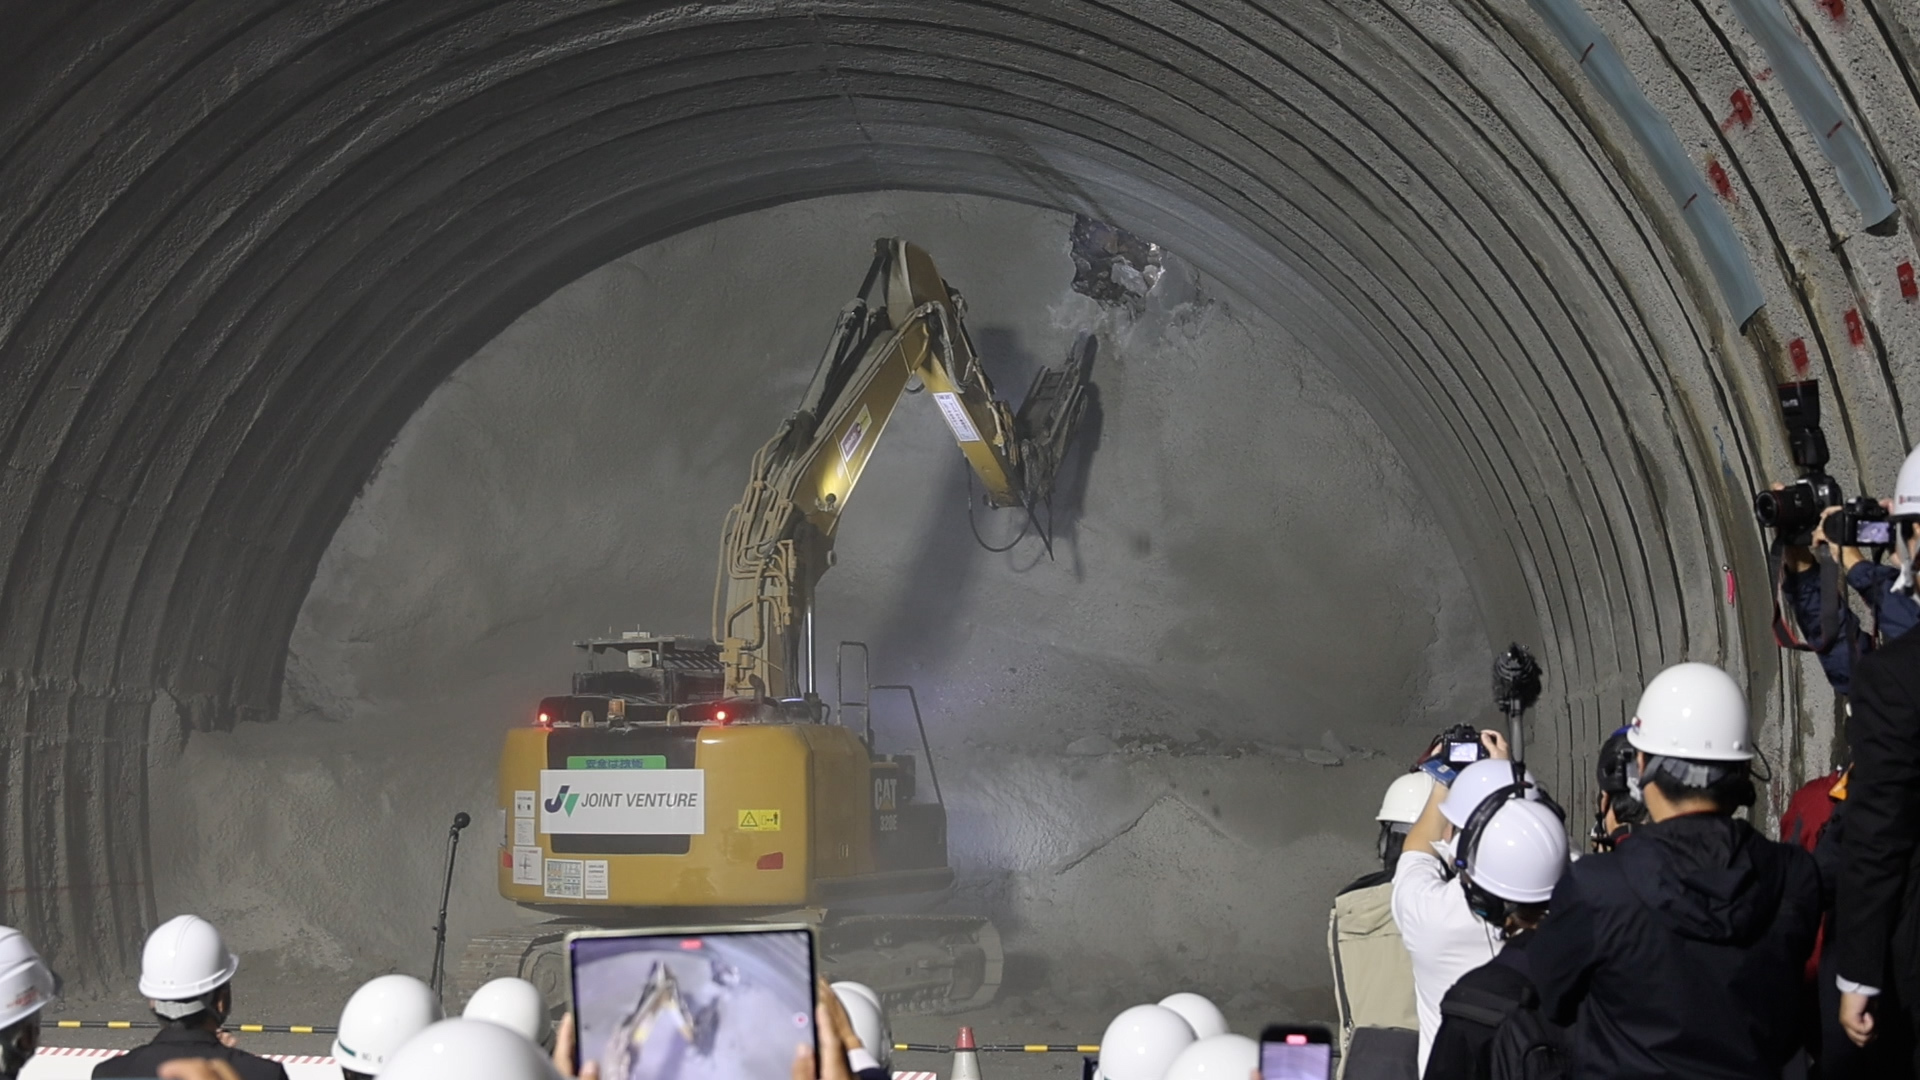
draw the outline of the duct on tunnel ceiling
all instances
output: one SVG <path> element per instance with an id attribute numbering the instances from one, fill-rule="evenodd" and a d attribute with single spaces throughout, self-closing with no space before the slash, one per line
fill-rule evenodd
<path id="1" fill-rule="evenodd" d="M 1833 225 L 1832 170 L 1807 168 L 1795 142 L 1761 125 L 1724 144 L 1707 112 L 1745 72 L 1716 5 L 1627 0 L 1607 8 L 1613 42 L 1685 147 L 1718 155 L 1749 182 L 1720 196 L 1768 297 L 1769 341 L 1735 336 L 1655 168 L 1582 97 L 1544 22 L 1518 0 L 1294 0 L 1255 6 L 1044 0 L 1019 5 L 823 0 L 806 5 L 398 0 L 71 4 L 0 0 L 0 185 L 0 564 L 0 707 L 7 719 L 3 865 L 22 890 L 0 898 L 0 917 L 77 956 L 75 975 L 121 967 L 153 915 L 143 798 L 147 761 L 187 733 L 275 715 L 290 628 L 329 538 L 408 416 L 479 345 L 562 284 L 646 242 L 746 210 L 811 196 L 899 188 L 969 193 L 1083 212 L 1165 245 L 1283 320 L 1364 399 L 1420 477 L 1493 635 L 1536 641 L 1556 680 L 1542 708 L 1571 772 L 1634 696 L 1642 673 L 1680 656 L 1719 659 L 1748 677 L 1777 750 L 1817 760 L 1832 712 L 1795 662 L 1781 663 L 1765 631 L 1763 554 L 1745 502 L 1754 487 L 1790 472 L 1770 385 L 1799 365 L 1829 384 L 1843 435 L 1833 471 L 1853 490 L 1885 486 L 1906 446 L 1906 403 L 1920 393 L 1920 301 L 1912 238 L 1851 235 Z M 1920 149 L 1920 92 L 1908 78 L 1920 18 L 1909 4 L 1855 0 L 1853 20 L 1814 26 L 1893 188 L 1911 187 Z M 1724 601 L 1721 567 L 1736 571 L 1735 604 Z"/>

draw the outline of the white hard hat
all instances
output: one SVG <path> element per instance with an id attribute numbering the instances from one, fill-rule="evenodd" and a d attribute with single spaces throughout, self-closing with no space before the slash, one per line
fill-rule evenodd
<path id="1" fill-rule="evenodd" d="M 205 920 L 193 915 L 180 915 L 161 925 L 148 938 L 145 945 L 138 988 L 142 996 L 154 1001 L 186 1001 L 200 997 L 229 982 L 237 972 L 238 958 L 228 950 L 219 930 Z"/>
<path id="2" fill-rule="evenodd" d="M 884 1013 L 885 1008 L 879 996 L 872 988 L 865 984 L 852 981 L 839 981 L 831 984 L 831 988 L 844 1000 L 849 993 L 856 994 L 865 998 L 878 1010 Z"/>
<path id="3" fill-rule="evenodd" d="M 1259 1046 L 1256 1041 L 1243 1035 L 1223 1033 L 1199 1039 L 1180 1052 L 1164 1075 L 1164 1080 L 1244 1080 L 1259 1067 Z"/>
<path id="4" fill-rule="evenodd" d="M 1920 447 L 1916 447 L 1907 457 L 1900 470 L 1895 484 L 1890 515 L 1894 520 L 1920 520 Z"/>
<path id="5" fill-rule="evenodd" d="M 0 1028 L 6 1028 L 36 1013 L 58 994 L 58 980 L 22 932 L 14 928 L 0 927 Z"/>
<path id="6" fill-rule="evenodd" d="M 416 978 L 401 973 L 376 977 L 359 987 L 348 1000 L 339 1017 L 337 1033 L 332 1045 L 332 1054 L 343 1069 L 371 1076 L 380 1074 L 387 1061 L 406 1041 L 443 1017 L 439 1001 L 428 986 Z"/>
<path id="7" fill-rule="evenodd" d="M 551 1017 L 547 1003 L 538 988 L 526 980 L 514 977 L 505 977 L 493 980 L 481 986 L 468 1001 L 462 1013 L 464 1018 L 481 1020 L 501 1025 L 534 1043 L 545 1045 L 551 1026 Z"/>
<path id="8" fill-rule="evenodd" d="M 876 1003 L 870 991 L 862 984 L 834 984 L 833 989 L 863 1047 L 884 1067 L 891 1065 L 892 1039 L 886 1015 Z"/>
<path id="9" fill-rule="evenodd" d="M 1730 675 L 1713 665 L 1689 662 L 1669 667 L 1648 683 L 1629 727 L 1628 744 L 1649 754 L 1701 761 L 1747 761 L 1755 756 L 1749 744 L 1748 706 L 1745 693 Z"/>
<path id="10" fill-rule="evenodd" d="M 1179 1053 L 1196 1040 L 1193 1029 L 1179 1013 L 1161 1005 L 1138 1005 L 1123 1011 L 1108 1026 L 1100 1042 L 1099 1075 L 1104 1080 L 1163 1080 L 1165 1073 Z"/>
<path id="11" fill-rule="evenodd" d="M 439 1021 L 408 1040 L 390 1059 L 380 1075 L 383 1080 L 558 1080 L 558 1074 L 545 1053 L 531 1042 L 505 1027 L 484 1021 L 458 1018 Z"/>
<path id="12" fill-rule="evenodd" d="M 1173 1010 L 1186 1020 L 1196 1038 L 1201 1040 L 1226 1033 L 1229 1029 L 1223 1014 L 1211 1000 L 1199 994 L 1180 991 L 1158 1002 L 1160 1006 Z"/>
<path id="13" fill-rule="evenodd" d="M 1537 903 L 1547 900 L 1567 866 L 1569 847 L 1564 825 L 1560 818 L 1544 805 L 1510 798 L 1488 821 L 1469 856 L 1467 872 L 1475 884 L 1498 897 L 1517 903 Z"/>
<path id="14" fill-rule="evenodd" d="M 1442 815 L 1457 828 L 1464 828 L 1474 809 L 1491 794 L 1514 783 L 1513 762 L 1503 759 L 1484 759 L 1470 764 L 1457 775 L 1440 807 Z M 1525 771 L 1526 799 L 1538 801 L 1540 794 L 1534 776 L 1530 771 Z"/>
<path id="15" fill-rule="evenodd" d="M 1376 816 L 1377 821 L 1410 824 L 1418 820 L 1423 812 L 1435 781 L 1424 771 L 1406 773 L 1395 779 L 1385 793 Z"/>

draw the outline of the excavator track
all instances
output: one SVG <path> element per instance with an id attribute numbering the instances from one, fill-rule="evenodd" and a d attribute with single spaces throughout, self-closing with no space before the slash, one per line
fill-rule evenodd
<path id="1" fill-rule="evenodd" d="M 999 931 L 986 918 L 946 915 L 826 914 L 809 911 L 760 916 L 752 921 L 813 923 L 820 928 L 821 973 L 831 981 L 849 980 L 865 983 L 877 992 L 891 1015 L 957 1013 L 985 1007 L 997 995 L 1005 963 Z M 452 982 L 461 1004 L 486 981 L 509 976 L 525 978 L 539 988 L 556 1021 L 570 1007 L 564 955 L 564 938 L 573 931 L 596 928 L 584 922 L 565 920 L 499 930 L 471 939 Z"/>
<path id="2" fill-rule="evenodd" d="M 496 978 L 515 977 L 527 979 L 540 990 L 553 1018 L 557 1020 L 568 1008 L 570 992 L 566 977 L 564 941 L 567 934 L 590 927 L 581 922 L 556 921 L 540 924 L 500 929 L 474 938 L 468 944 L 452 982 L 460 1006 L 482 985 Z"/>
<path id="3" fill-rule="evenodd" d="M 959 1013 L 978 1009 L 992 1002 L 998 993 L 1005 963 L 1000 933 L 988 919 L 968 916 L 859 914 L 829 917 L 822 931 L 822 964 L 828 979 L 864 982 L 877 992 L 891 1015 Z"/>

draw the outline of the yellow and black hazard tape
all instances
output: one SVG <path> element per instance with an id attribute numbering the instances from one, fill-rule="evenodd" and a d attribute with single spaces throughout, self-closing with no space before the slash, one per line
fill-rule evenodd
<path id="1" fill-rule="evenodd" d="M 53 1026 L 64 1029 L 156 1030 L 162 1026 L 156 1021 L 96 1020 L 61 1019 L 52 1022 Z M 244 1033 L 299 1034 L 333 1034 L 338 1031 L 336 1027 L 319 1025 L 292 1025 L 228 1024 L 226 1030 Z"/>
<path id="2" fill-rule="evenodd" d="M 982 1044 L 974 1048 L 977 1052 L 1060 1053 L 1097 1054 L 1100 1050 L 1098 1044 Z M 951 1054 L 954 1048 L 948 1045 L 905 1043 L 895 1043 L 893 1049 L 897 1052 L 911 1052 Z"/>

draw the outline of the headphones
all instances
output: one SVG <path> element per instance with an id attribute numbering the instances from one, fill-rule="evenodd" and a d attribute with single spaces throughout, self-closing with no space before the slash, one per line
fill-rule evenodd
<path id="1" fill-rule="evenodd" d="M 1462 882 L 1469 908 L 1477 917 L 1496 926 L 1503 924 L 1511 907 L 1510 902 L 1477 885 L 1468 871 L 1484 832 L 1496 814 L 1510 799 L 1523 798 L 1532 785 L 1526 780 L 1524 763 L 1512 760 L 1512 783 L 1489 794 L 1474 809 L 1463 827 L 1455 848 L 1454 868 Z"/>

